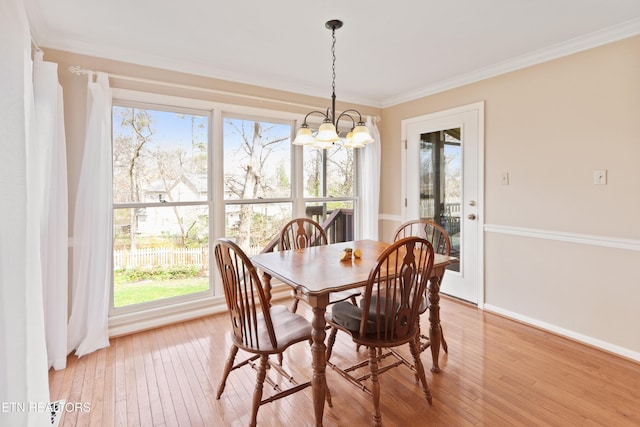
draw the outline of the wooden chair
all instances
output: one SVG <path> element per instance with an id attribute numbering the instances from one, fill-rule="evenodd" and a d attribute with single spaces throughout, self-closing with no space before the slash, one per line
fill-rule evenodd
<path id="1" fill-rule="evenodd" d="M 424 219 L 419 219 L 406 222 L 400 225 L 394 233 L 393 241 L 396 241 L 402 238 L 410 236 L 416 236 L 424 238 L 430 242 L 434 248 L 434 252 L 438 254 L 449 256 L 451 249 L 451 245 L 449 236 L 445 229 L 440 225 L 434 222 Z M 426 350 L 430 346 L 429 338 L 425 335 L 421 334 L 421 351 Z M 448 354 L 448 346 L 444 337 L 441 326 L 440 325 L 441 339 L 441 344 L 444 351 Z M 428 299 L 425 298 L 425 306 L 421 308 L 420 314 L 424 313 L 428 308 Z"/>
<path id="2" fill-rule="evenodd" d="M 413 370 L 421 382 L 424 395 L 427 401 L 432 405 L 432 396 L 426 378 L 424 368 L 420 359 L 419 326 L 419 311 L 423 303 L 428 279 L 434 260 L 434 251 L 432 245 L 426 239 L 418 237 L 407 237 L 394 242 L 379 256 L 376 266 L 370 271 L 360 308 L 344 301 L 334 305 L 332 312 L 327 314 L 326 319 L 332 329 L 328 340 L 326 357 L 329 365 L 350 382 L 372 395 L 374 410 L 373 418 L 376 426 L 381 426 L 380 399 L 380 388 L 378 375 L 394 367 L 405 364 Z M 370 375 L 355 376 L 355 371 L 367 365 L 362 363 L 343 369 L 329 362 L 338 329 L 348 333 L 356 344 L 368 347 L 368 364 Z M 403 359 L 391 365 L 379 366 L 386 356 L 382 354 L 381 349 L 390 349 L 408 343 L 413 359 L 413 365 L 406 363 Z M 371 387 L 367 387 L 365 381 L 370 378 Z"/>
<path id="3" fill-rule="evenodd" d="M 287 223 L 282 229 L 280 235 L 280 249 L 285 250 L 300 249 L 308 247 L 319 246 L 328 244 L 328 239 L 325 231 L 320 224 L 309 218 L 304 217 L 294 219 Z M 353 304 L 357 303 L 356 299 L 361 293 L 357 291 L 344 291 L 332 293 L 330 303 L 333 303 L 350 299 Z M 296 291 L 293 292 L 294 300 L 291 311 L 295 313 L 297 309 L 300 298 Z"/>
<path id="4" fill-rule="evenodd" d="M 281 305 L 269 306 L 261 282 L 253 265 L 241 248 L 228 239 L 219 239 L 215 247 L 215 259 L 222 278 L 224 292 L 232 327 L 232 345 L 225 365 L 224 372 L 217 391 L 217 400 L 222 396 L 227 378 L 231 371 L 246 365 L 250 365 L 257 370 L 257 380 L 253 396 L 250 426 L 255 426 L 259 407 L 263 404 L 276 400 L 308 387 L 311 383 L 298 384 L 280 365 L 270 362 L 269 355 L 280 354 L 293 344 L 304 341 L 311 342 L 311 324 L 303 317 L 293 313 Z M 283 390 L 266 375 L 267 366 L 275 369 L 291 382 L 292 386 Z M 278 392 L 263 400 L 263 386 L 265 381 L 274 387 Z M 235 359 L 239 349 L 252 354 L 250 358 L 234 365 Z M 260 358 L 259 366 L 252 362 Z"/>
<path id="5" fill-rule="evenodd" d="M 394 233 L 393 241 L 395 241 L 405 237 L 413 236 L 422 237 L 428 240 L 434 248 L 434 252 L 438 254 L 449 256 L 451 248 L 450 239 L 448 234 L 442 226 L 434 222 L 424 219 L 419 219 L 405 222 L 398 227 Z"/>

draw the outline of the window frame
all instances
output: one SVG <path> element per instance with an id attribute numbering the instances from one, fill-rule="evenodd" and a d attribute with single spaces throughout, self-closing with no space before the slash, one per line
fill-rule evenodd
<path id="1" fill-rule="evenodd" d="M 207 135 L 207 198 L 203 201 L 181 201 L 149 202 L 145 201 L 117 203 L 112 200 L 112 210 L 121 209 L 144 208 L 159 208 L 199 206 L 206 206 L 209 214 L 208 228 L 209 242 L 211 242 L 211 220 L 213 205 L 212 189 L 210 184 L 212 171 L 211 166 L 211 129 L 213 125 L 212 109 L 195 108 L 190 106 L 153 102 L 148 99 L 141 101 L 117 97 L 115 93 L 112 102 L 112 115 L 114 107 L 144 109 L 174 113 L 180 113 L 196 115 L 207 117 L 208 124 Z M 110 294 L 109 317 L 116 317 L 155 310 L 169 306 L 173 306 L 216 296 L 214 283 L 209 279 L 209 286 L 207 290 L 130 305 L 115 307 L 114 294 L 114 281 L 112 276 L 110 287 Z M 210 278 L 215 271 L 211 262 L 211 243 L 209 244 L 209 255 L 210 259 L 208 273 Z M 111 255 L 111 264 L 113 270 L 113 249 Z"/>
<path id="2" fill-rule="evenodd" d="M 227 204 L 254 203 L 262 204 L 270 203 L 292 202 L 292 217 L 305 216 L 307 202 L 352 201 L 354 208 L 354 227 L 357 236 L 359 228 L 356 213 L 359 201 L 359 153 L 354 153 L 354 178 L 353 197 L 304 197 L 303 147 L 291 144 L 291 195 L 287 198 L 245 200 L 233 199 L 226 200 L 224 196 L 224 143 L 223 134 L 224 118 L 228 117 L 278 123 L 291 124 L 291 142 L 304 116 L 299 113 L 234 104 L 128 89 L 112 88 L 113 105 L 141 108 L 147 107 L 167 111 L 208 112 L 207 157 L 208 178 L 207 183 L 207 205 L 209 209 L 209 243 L 210 257 L 209 268 L 210 286 L 208 291 L 123 307 L 113 310 L 113 278 L 110 291 L 109 325 L 110 335 L 118 335 L 200 316 L 226 311 L 221 281 L 218 275 L 213 256 L 213 249 L 216 239 L 225 236 L 225 210 Z M 199 202 L 181 202 L 185 205 L 201 204 Z M 126 205 L 113 203 L 112 209 Z M 109 262 L 113 268 L 113 250 Z M 283 289 L 284 294 L 288 294 L 289 288 Z M 274 292 L 278 292 L 278 288 L 274 286 Z M 163 207 L 168 205 L 162 202 Z"/>

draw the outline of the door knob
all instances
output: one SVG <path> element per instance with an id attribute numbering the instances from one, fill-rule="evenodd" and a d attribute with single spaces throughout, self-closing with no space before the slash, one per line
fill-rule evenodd
<path id="1" fill-rule="evenodd" d="M 474 214 L 469 214 L 468 217 L 469 220 L 474 220 L 476 219 L 476 215 Z"/>

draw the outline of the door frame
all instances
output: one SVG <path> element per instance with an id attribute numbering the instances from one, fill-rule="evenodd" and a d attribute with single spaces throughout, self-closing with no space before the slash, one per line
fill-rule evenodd
<path id="1" fill-rule="evenodd" d="M 484 205 L 484 190 L 485 186 L 484 173 L 484 136 L 485 132 L 484 123 L 484 100 L 474 103 L 453 108 L 406 119 L 401 121 L 401 139 L 403 143 L 401 149 L 401 171 L 403 171 L 401 182 L 401 187 L 403 200 L 402 207 L 402 215 L 403 221 L 408 221 L 408 212 L 407 157 L 407 150 L 408 138 L 406 131 L 408 125 L 418 122 L 440 119 L 449 116 L 472 111 L 476 112 L 478 121 L 477 150 L 477 174 L 476 178 L 478 183 L 477 190 L 477 220 L 478 224 L 477 229 L 476 243 L 477 263 L 476 267 L 477 287 L 477 304 L 478 308 L 482 309 L 485 301 L 484 294 L 484 216 L 485 212 Z"/>

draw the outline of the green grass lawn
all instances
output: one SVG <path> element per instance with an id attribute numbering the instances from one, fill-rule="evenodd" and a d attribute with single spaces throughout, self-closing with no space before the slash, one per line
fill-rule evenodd
<path id="1" fill-rule="evenodd" d="M 114 306 L 119 307 L 136 304 L 198 292 L 207 290 L 209 286 L 209 281 L 207 277 L 191 277 L 187 278 L 163 280 L 146 280 L 128 283 L 116 283 L 114 287 Z"/>

